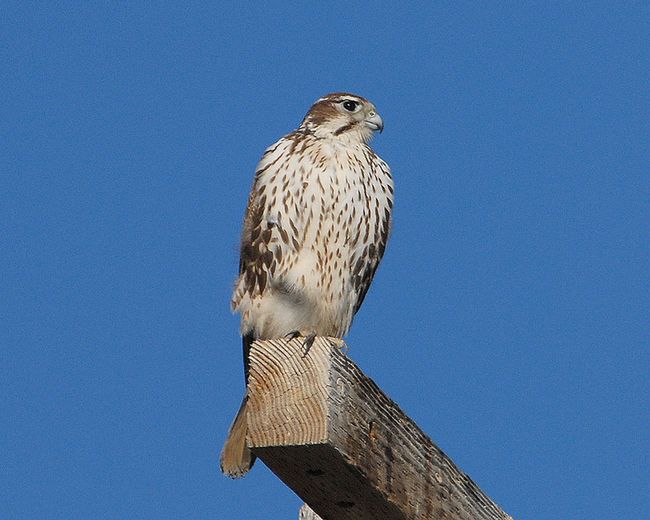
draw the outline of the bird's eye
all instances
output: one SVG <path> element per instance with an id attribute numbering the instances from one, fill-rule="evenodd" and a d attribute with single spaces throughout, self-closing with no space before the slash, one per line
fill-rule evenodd
<path id="1" fill-rule="evenodd" d="M 358 102 L 350 100 L 347 100 L 342 103 L 345 110 L 352 112 L 354 112 L 359 104 Z"/>

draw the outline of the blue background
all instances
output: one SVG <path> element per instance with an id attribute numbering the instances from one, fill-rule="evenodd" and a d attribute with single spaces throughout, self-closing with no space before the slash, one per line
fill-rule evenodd
<path id="1" fill-rule="evenodd" d="M 386 257 L 348 339 L 351 357 L 498 503 L 517 519 L 642 518 L 650 506 L 649 461 L 650 157 L 650 10 L 645 2 L 404 3 L 270 3 L 255 8 L 229 2 L 127 3 L 3 2 L 1 18 L 1 243 L 2 519 L 102 518 L 296 519 L 301 501 L 260 463 L 242 481 L 230 481 L 218 472 L 218 453 L 243 391 L 238 318 L 230 314 L 229 299 L 237 268 L 239 231 L 254 168 L 265 147 L 297 126 L 313 100 L 330 91 L 348 90 L 374 100 L 387 125 L 373 146 L 393 168 L 396 187 L 395 222 Z"/>

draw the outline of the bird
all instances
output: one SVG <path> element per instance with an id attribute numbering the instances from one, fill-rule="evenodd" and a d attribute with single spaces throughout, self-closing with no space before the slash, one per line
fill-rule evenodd
<path id="1" fill-rule="evenodd" d="M 319 98 L 311 107 L 297 129 L 281 138 L 265 151 L 257 167 L 244 219 L 240 250 L 239 275 L 235 283 L 231 304 L 232 310 L 240 314 L 246 384 L 249 376 L 248 352 L 254 340 L 303 337 L 306 352 L 316 336 L 342 339 L 347 333 L 365 297 L 385 250 L 391 228 L 394 186 L 390 168 L 368 145 L 375 132 L 383 132 L 384 123 L 373 103 L 358 95 L 338 91 Z M 230 429 L 220 457 L 221 472 L 232 478 L 239 478 L 249 471 L 256 459 L 247 443 L 246 394 Z"/>

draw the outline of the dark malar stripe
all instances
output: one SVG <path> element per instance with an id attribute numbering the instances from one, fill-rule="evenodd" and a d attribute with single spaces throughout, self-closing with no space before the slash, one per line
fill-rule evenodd
<path id="1" fill-rule="evenodd" d="M 343 133 L 351 129 L 355 126 L 356 123 L 351 123 L 349 124 L 344 126 L 336 130 L 334 133 L 335 136 L 338 136 Z"/>

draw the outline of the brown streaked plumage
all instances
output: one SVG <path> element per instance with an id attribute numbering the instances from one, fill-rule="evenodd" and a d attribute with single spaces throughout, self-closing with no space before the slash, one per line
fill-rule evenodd
<path id="1" fill-rule="evenodd" d="M 232 309 L 241 314 L 246 378 L 248 350 L 253 340 L 278 338 L 297 332 L 304 336 L 320 335 L 341 338 L 348 332 L 355 314 L 360 308 L 385 249 L 390 229 L 393 200 L 393 183 L 389 168 L 367 144 L 375 131 L 383 130 L 383 123 L 373 104 L 364 98 L 349 93 L 333 93 L 317 100 L 306 115 L 298 129 L 283 138 L 266 150 L 257 168 L 243 226 L 239 274 L 232 300 Z M 221 454 L 221 468 L 228 476 L 239 477 L 247 473 L 255 459 L 246 445 L 246 396 L 242 403 Z"/>

